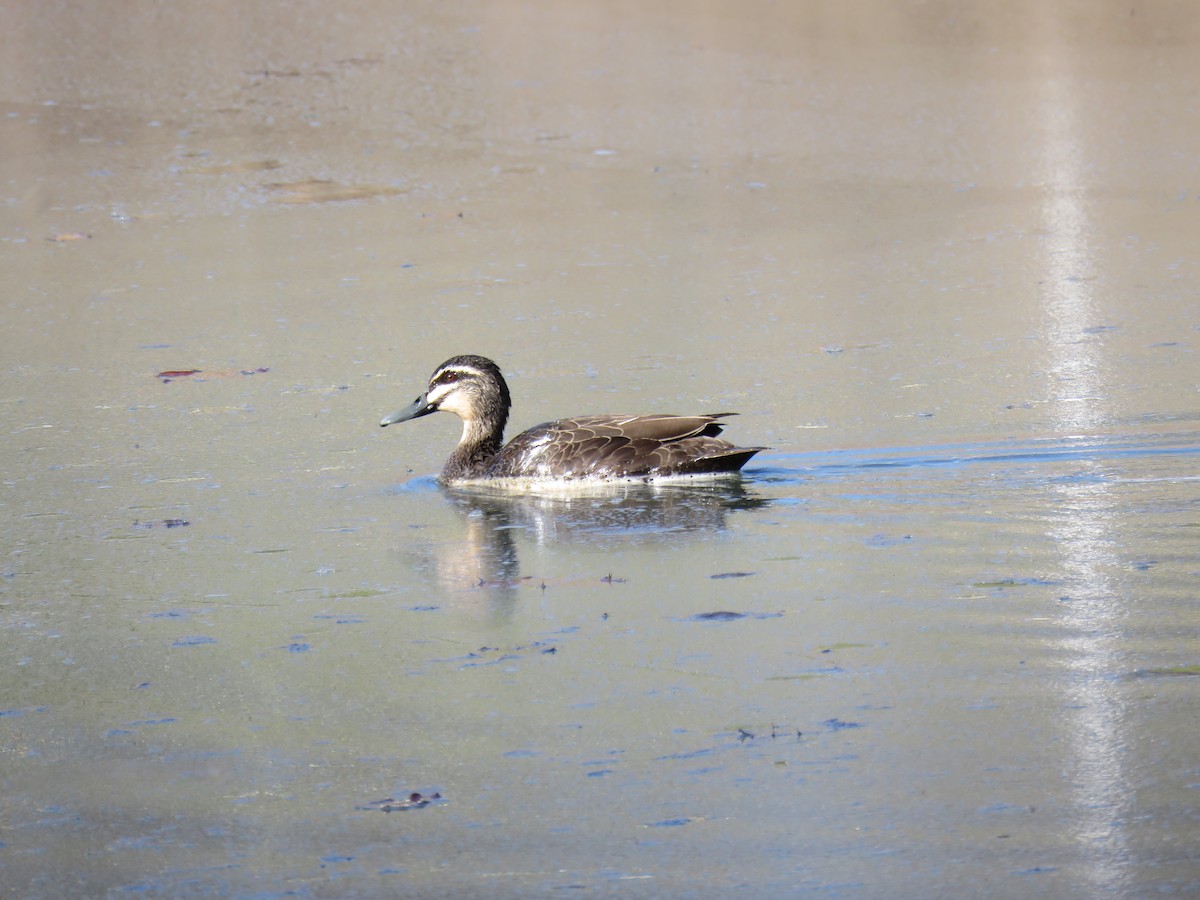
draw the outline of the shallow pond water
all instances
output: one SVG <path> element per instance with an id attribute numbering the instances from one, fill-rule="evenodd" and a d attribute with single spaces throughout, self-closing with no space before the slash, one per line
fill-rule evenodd
<path id="1" fill-rule="evenodd" d="M 0 256 L 4 269 L 3 510 L 0 878 L 13 896 L 636 897 L 1137 897 L 1200 892 L 1200 755 L 1194 733 L 1200 674 L 1200 364 L 1196 363 L 1200 148 L 1193 80 L 1200 23 L 1188 4 L 1030 6 L 1022 16 L 969 4 L 488 4 L 364 4 L 216 8 L 157 4 L 111 20 L 104 10 L 11 9 L 0 106 Z M 496 357 L 514 388 L 514 429 L 568 413 L 739 410 L 726 436 L 769 448 L 738 478 L 521 494 L 437 487 L 434 475 L 460 431 L 450 415 L 379 429 L 379 417 L 415 396 L 435 364 L 461 351 Z"/>

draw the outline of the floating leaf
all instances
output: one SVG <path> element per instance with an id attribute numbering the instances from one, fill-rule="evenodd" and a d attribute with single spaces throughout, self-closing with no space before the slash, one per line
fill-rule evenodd
<path id="1" fill-rule="evenodd" d="M 407 189 L 403 188 L 373 185 L 342 185 L 327 179 L 310 179 L 287 183 L 271 183 L 264 186 L 274 202 L 288 204 L 298 204 L 340 202 L 367 199 L 404 193 Z"/>

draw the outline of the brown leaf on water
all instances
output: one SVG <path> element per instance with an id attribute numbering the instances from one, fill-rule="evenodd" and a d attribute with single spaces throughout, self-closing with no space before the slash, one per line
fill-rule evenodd
<path id="1" fill-rule="evenodd" d="M 284 165 L 280 161 L 273 159 L 263 159 L 261 160 L 245 160 L 213 165 L 196 167 L 188 170 L 189 174 L 211 175 L 228 174 L 241 174 L 264 171 L 268 171 L 280 168 Z"/>
<path id="2" fill-rule="evenodd" d="M 91 239 L 91 235 L 86 233 L 76 232 L 63 232 L 47 238 L 48 241 L 59 243 L 65 243 Z"/>
<path id="3" fill-rule="evenodd" d="M 270 371 L 269 367 L 258 367 L 256 368 L 216 370 L 185 369 L 166 370 L 156 373 L 155 377 L 167 382 L 175 379 L 188 378 L 202 374 L 206 375 L 204 380 L 211 378 L 231 377 L 235 375 L 248 376 L 267 373 Z"/>
<path id="4" fill-rule="evenodd" d="M 296 182 L 265 184 L 264 188 L 270 193 L 272 202 L 288 204 L 298 204 L 339 202 L 368 199 L 405 193 L 408 189 L 377 185 L 343 185 L 331 180 L 321 179 L 310 179 Z"/>

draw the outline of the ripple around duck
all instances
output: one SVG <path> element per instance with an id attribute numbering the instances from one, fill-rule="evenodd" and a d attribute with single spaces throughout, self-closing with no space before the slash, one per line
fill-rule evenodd
<path id="1" fill-rule="evenodd" d="M 867 448 L 772 455 L 766 458 L 772 465 L 748 468 L 745 475 L 751 480 L 766 483 L 788 483 L 816 477 L 835 477 L 879 469 L 928 469 L 938 467 L 962 467 L 991 464 L 1027 465 L 1080 462 L 1089 463 L 1157 457 L 1200 457 L 1200 436 L 1191 432 L 1126 436 L 1087 435 L 1038 439 L 906 447 Z M 1200 480 L 1200 476 L 1178 474 L 1166 476 L 1169 480 Z"/>
<path id="2" fill-rule="evenodd" d="M 428 492 L 443 489 L 451 494 L 481 497 L 509 498 L 533 495 L 551 498 L 610 498 L 639 497 L 646 499 L 689 492 L 698 493 L 721 493 L 736 489 L 743 479 L 740 472 L 723 472 L 656 476 L 565 478 L 496 478 L 458 481 L 443 486 L 434 475 L 418 476 L 388 489 L 393 494 Z"/>

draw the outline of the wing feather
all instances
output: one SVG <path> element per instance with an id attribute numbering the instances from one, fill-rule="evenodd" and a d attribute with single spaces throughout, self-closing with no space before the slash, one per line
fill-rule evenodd
<path id="1" fill-rule="evenodd" d="M 498 454 L 489 474 L 493 477 L 624 477 L 673 473 L 707 473 L 737 470 L 761 448 L 740 448 L 718 437 L 722 430 L 721 419 L 733 413 L 702 415 L 594 415 L 569 418 L 541 424 L 521 433 Z"/>

